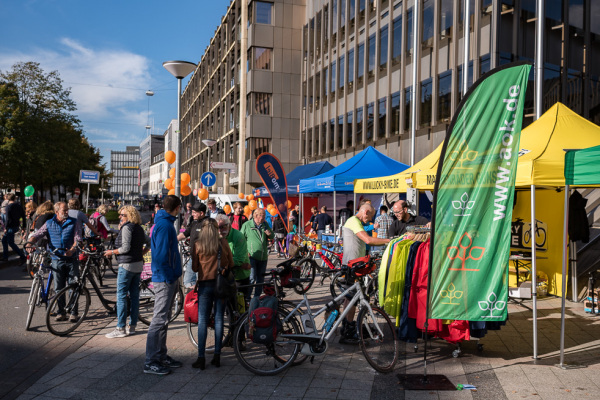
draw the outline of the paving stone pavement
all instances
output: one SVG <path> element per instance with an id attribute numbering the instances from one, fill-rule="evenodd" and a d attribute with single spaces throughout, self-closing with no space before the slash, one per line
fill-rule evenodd
<path id="1" fill-rule="evenodd" d="M 600 320 L 582 311 L 582 305 L 569 303 L 567 312 L 566 361 L 572 367 L 565 370 L 557 368 L 560 326 L 560 299 L 549 297 L 539 300 L 539 361 L 532 360 L 532 326 L 530 309 L 516 305 L 509 305 L 509 322 L 499 331 L 492 331 L 481 342 L 484 351 L 478 352 L 475 341 L 464 342 L 461 347 L 462 353 L 457 359 L 451 355 L 456 346 L 437 340 L 431 341 L 428 351 L 428 374 L 444 374 L 453 384 L 468 383 L 477 386 L 477 391 L 404 390 L 398 383 L 397 374 L 423 374 L 423 342 L 419 342 L 416 353 L 413 344 L 402 344 L 400 362 L 393 374 L 379 374 L 369 367 L 358 346 L 342 345 L 333 340 L 326 355 L 292 368 L 277 376 L 267 377 L 255 376 L 239 365 L 231 348 L 225 348 L 222 354 L 222 367 L 217 369 L 209 365 L 203 372 L 190 367 L 197 355 L 196 350 L 187 337 L 186 325 L 181 318 L 169 327 L 168 345 L 170 356 L 185 363 L 183 367 L 166 376 L 142 374 L 147 328 L 140 324 L 135 335 L 120 339 L 108 339 L 103 336 L 114 329 L 116 321 L 111 322 L 88 341 L 25 391 L 19 399 L 155 399 L 350 399 L 549 399 L 553 400 L 568 399 L 600 398 Z M 309 293 L 314 307 L 328 299 L 329 285 L 319 286 L 318 279 Z M 274 266 L 277 260 L 273 258 L 268 265 Z"/>

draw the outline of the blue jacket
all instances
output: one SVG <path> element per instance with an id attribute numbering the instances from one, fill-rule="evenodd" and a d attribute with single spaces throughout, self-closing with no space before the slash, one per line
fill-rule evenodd
<path id="1" fill-rule="evenodd" d="M 67 250 L 73 246 L 76 229 L 76 220 L 70 217 L 61 225 L 57 220 L 56 216 L 46 222 L 47 231 L 50 239 L 49 244 L 50 250 L 61 249 L 56 251 L 56 254 L 52 254 L 52 258 L 57 259 L 67 257 L 64 255 Z"/>
<path id="2" fill-rule="evenodd" d="M 164 209 L 160 209 L 155 217 L 155 225 L 152 232 L 151 242 L 152 260 L 151 265 L 153 282 L 163 282 L 174 283 L 182 274 L 182 268 L 180 255 L 179 251 L 176 231 L 173 224 L 177 218 L 167 213 Z"/>

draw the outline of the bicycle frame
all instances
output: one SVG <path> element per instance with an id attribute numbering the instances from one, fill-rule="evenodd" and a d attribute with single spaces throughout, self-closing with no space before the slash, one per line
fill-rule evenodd
<path id="1" fill-rule="evenodd" d="M 97 259 L 96 262 L 100 262 L 101 256 L 94 255 L 92 254 L 88 254 L 88 258 L 85 265 L 80 278 L 78 279 L 78 283 L 85 287 L 86 285 L 86 280 L 90 282 L 93 288 L 105 309 L 110 312 L 114 312 L 116 307 L 112 306 L 117 304 L 115 303 L 117 302 L 104 298 L 98 286 L 93 277 L 93 275 L 89 274 L 90 262 L 92 262 L 92 259 Z"/>

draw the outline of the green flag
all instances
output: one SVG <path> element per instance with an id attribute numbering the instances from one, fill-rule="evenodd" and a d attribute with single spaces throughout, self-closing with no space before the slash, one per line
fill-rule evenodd
<path id="1" fill-rule="evenodd" d="M 429 294 L 431 318 L 477 321 L 505 320 L 507 315 L 508 283 L 508 263 L 514 187 L 526 87 L 531 66 L 522 63 L 504 66 L 496 69 L 477 81 L 471 88 L 461 103 L 449 128 L 439 162 L 434 203 L 433 233 L 431 252 L 431 284 Z"/>

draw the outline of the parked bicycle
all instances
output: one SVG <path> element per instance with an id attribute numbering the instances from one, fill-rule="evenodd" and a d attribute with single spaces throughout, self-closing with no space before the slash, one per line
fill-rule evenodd
<path id="1" fill-rule="evenodd" d="M 44 305 L 47 309 L 49 302 L 53 299 L 54 291 L 52 286 L 53 274 L 50 257 L 51 252 L 43 248 L 36 247 L 35 245 L 29 243 L 25 245 L 25 250 L 35 255 L 35 267 L 31 269 L 35 271 L 28 299 L 28 310 L 26 322 L 26 330 L 29 330 L 36 307 Z"/>

